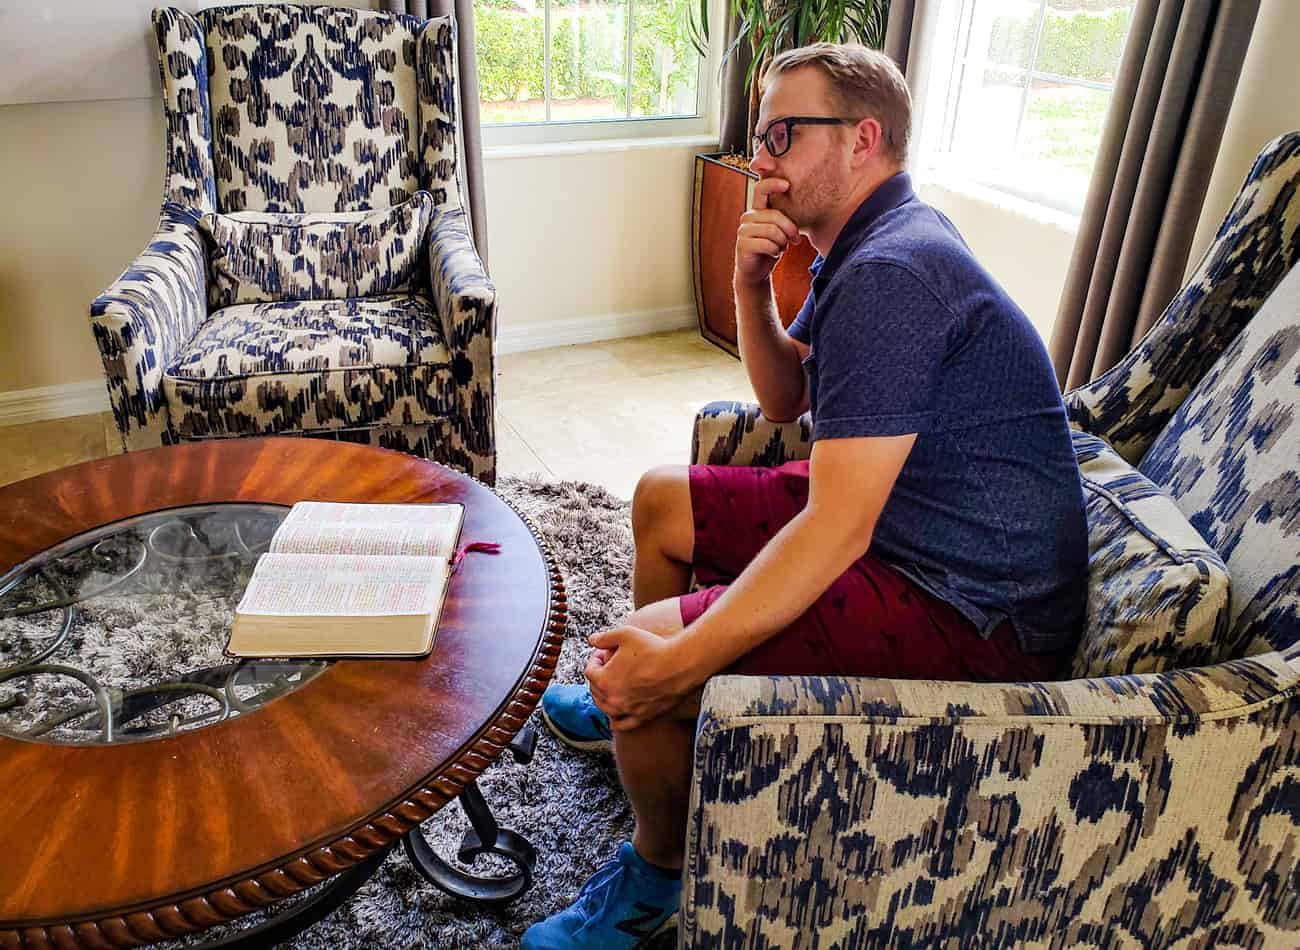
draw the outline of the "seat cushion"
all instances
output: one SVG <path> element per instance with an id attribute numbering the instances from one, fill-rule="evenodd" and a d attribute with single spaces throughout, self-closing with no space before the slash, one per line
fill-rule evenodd
<path id="1" fill-rule="evenodd" d="M 1072 673 L 1077 678 L 1162 671 L 1216 662 L 1226 656 L 1232 646 L 1227 640 L 1230 587 L 1228 571 L 1220 557 L 1201 537 L 1166 495 L 1099 438 L 1076 431 L 1071 433 L 1086 497 L 1089 544 L 1088 622 L 1074 660 Z"/>
<path id="2" fill-rule="evenodd" d="M 214 312 L 164 374 L 163 387 L 173 427 L 185 438 L 429 423 L 448 416 L 456 405 L 456 385 L 439 318 L 426 298 L 415 295 L 390 295 L 385 297 L 234 305 Z"/>
<path id="3" fill-rule="evenodd" d="M 1200 533 L 1223 557 L 1233 575 L 1232 626 L 1239 656 L 1286 649 L 1300 642 L 1300 265 L 1285 275 L 1249 322 L 1185 399 L 1143 458 L 1139 468 L 1170 495 Z"/>
<path id="4" fill-rule="evenodd" d="M 432 195 L 422 190 L 398 206 L 369 211 L 301 214 L 254 212 L 203 215 L 198 223 L 208 239 L 209 267 L 209 304 L 214 309 L 249 303 L 300 300 L 340 299 L 409 292 L 416 288 L 423 271 L 421 251 L 434 208 Z"/>

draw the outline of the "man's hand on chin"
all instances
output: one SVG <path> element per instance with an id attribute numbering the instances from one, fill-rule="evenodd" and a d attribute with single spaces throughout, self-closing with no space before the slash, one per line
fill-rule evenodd
<path id="1" fill-rule="evenodd" d="M 679 706 L 698 683 L 687 667 L 680 645 L 680 638 L 664 638 L 641 628 L 626 625 L 595 633 L 589 641 L 597 650 L 589 660 L 585 671 L 596 705 L 610 717 L 611 725 L 615 731 L 628 731 L 667 715 Z"/>
<path id="2" fill-rule="evenodd" d="M 797 225 L 786 214 L 770 205 L 773 194 L 779 196 L 790 190 L 790 184 L 787 180 L 773 177 L 760 180 L 754 187 L 751 209 L 742 215 L 737 237 L 733 282 L 742 286 L 753 286 L 769 279 L 772 271 L 789 245 L 801 242 L 801 237 Z"/>

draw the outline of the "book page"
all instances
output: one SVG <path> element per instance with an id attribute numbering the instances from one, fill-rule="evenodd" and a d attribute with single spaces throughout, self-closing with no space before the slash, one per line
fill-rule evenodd
<path id="1" fill-rule="evenodd" d="M 286 521 L 275 532 L 268 550 L 272 553 L 287 554 L 418 556 L 451 558 L 455 541 L 454 526 L 435 526 L 416 523 L 381 525 L 341 522 Z"/>
<path id="2" fill-rule="evenodd" d="M 447 559 L 439 557 L 267 553 L 260 557 L 236 613 L 285 616 L 371 616 L 401 614 L 433 614 L 438 610 L 447 578 Z"/>
<path id="3" fill-rule="evenodd" d="M 451 557 L 459 535 L 464 506 L 460 504 L 403 505 L 319 502 L 300 502 L 294 505 L 274 535 L 268 551 L 275 553 L 353 554 L 358 555 L 403 555 Z"/>
<path id="4" fill-rule="evenodd" d="M 303 522 L 355 522 L 373 525 L 409 525 L 414 524 L 450 528 L 459 522 L 464 506 L 458 503 L 438 504 L 392 504 L 317 502 L 305 501 L 294 504 L 285 519 L 284 524 Z"/>

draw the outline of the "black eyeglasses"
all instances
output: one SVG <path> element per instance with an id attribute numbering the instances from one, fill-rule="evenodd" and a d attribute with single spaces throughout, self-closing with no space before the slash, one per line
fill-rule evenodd
<path id="1" fill-rule="evenodd" d="M 762 145 L 771 157 L 779 157 L 789 150 L 792 138 L 791 129 L 797 125 L 852 125 L 862 120 L 856 119 L 833 117 L 792 116 L 772 121 L 763 132 L 754 135 L 752 141 L 753 154 L 757 154 L 758 148 Z"/>

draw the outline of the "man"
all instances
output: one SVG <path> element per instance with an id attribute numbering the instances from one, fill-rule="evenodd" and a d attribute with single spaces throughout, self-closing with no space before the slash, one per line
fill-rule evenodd
<path id="1" fill-rule="evenodd" d="M 584 749 L 612 747 L 636 820 L 633 840 L 587 882 L 574 906 L 529 929 L 524 948 L 640 946 L 676 925 L 696 717 L 701 686 L 715 673 L 854 675 L 998 681 L 1050 678 L 1071 654 L 1083 623 L 1086 565 L 1084 501 L 1059 390 L 1041 340 L 1020 310 L 975 260 L 949 221 L 916 198 L 904 166 L 910 131 L 910 101 L 904 79 L 886 57 L 861 47 L 818 44 L 777 56 L 766 75 L 751 168 L 761 177 L 738 232 L 734 281 L 742 358 L 765 417 L 789 421 L 810 408 L 814 424 L 811 460 L 767 469 L 717 466 L 665 467 L 644 475 L 633 498 L 635 610 L 621 627 L 594 634 L 586 686 L 551 686 L 543 700 L 544 719 L 563 741 Z M 778 320 L 769 275 L 787 245 L 807 238 L 818 251 L 811 294 L 787 333 Z M 702 587 L 688 593 L 692 572 Z"/>

